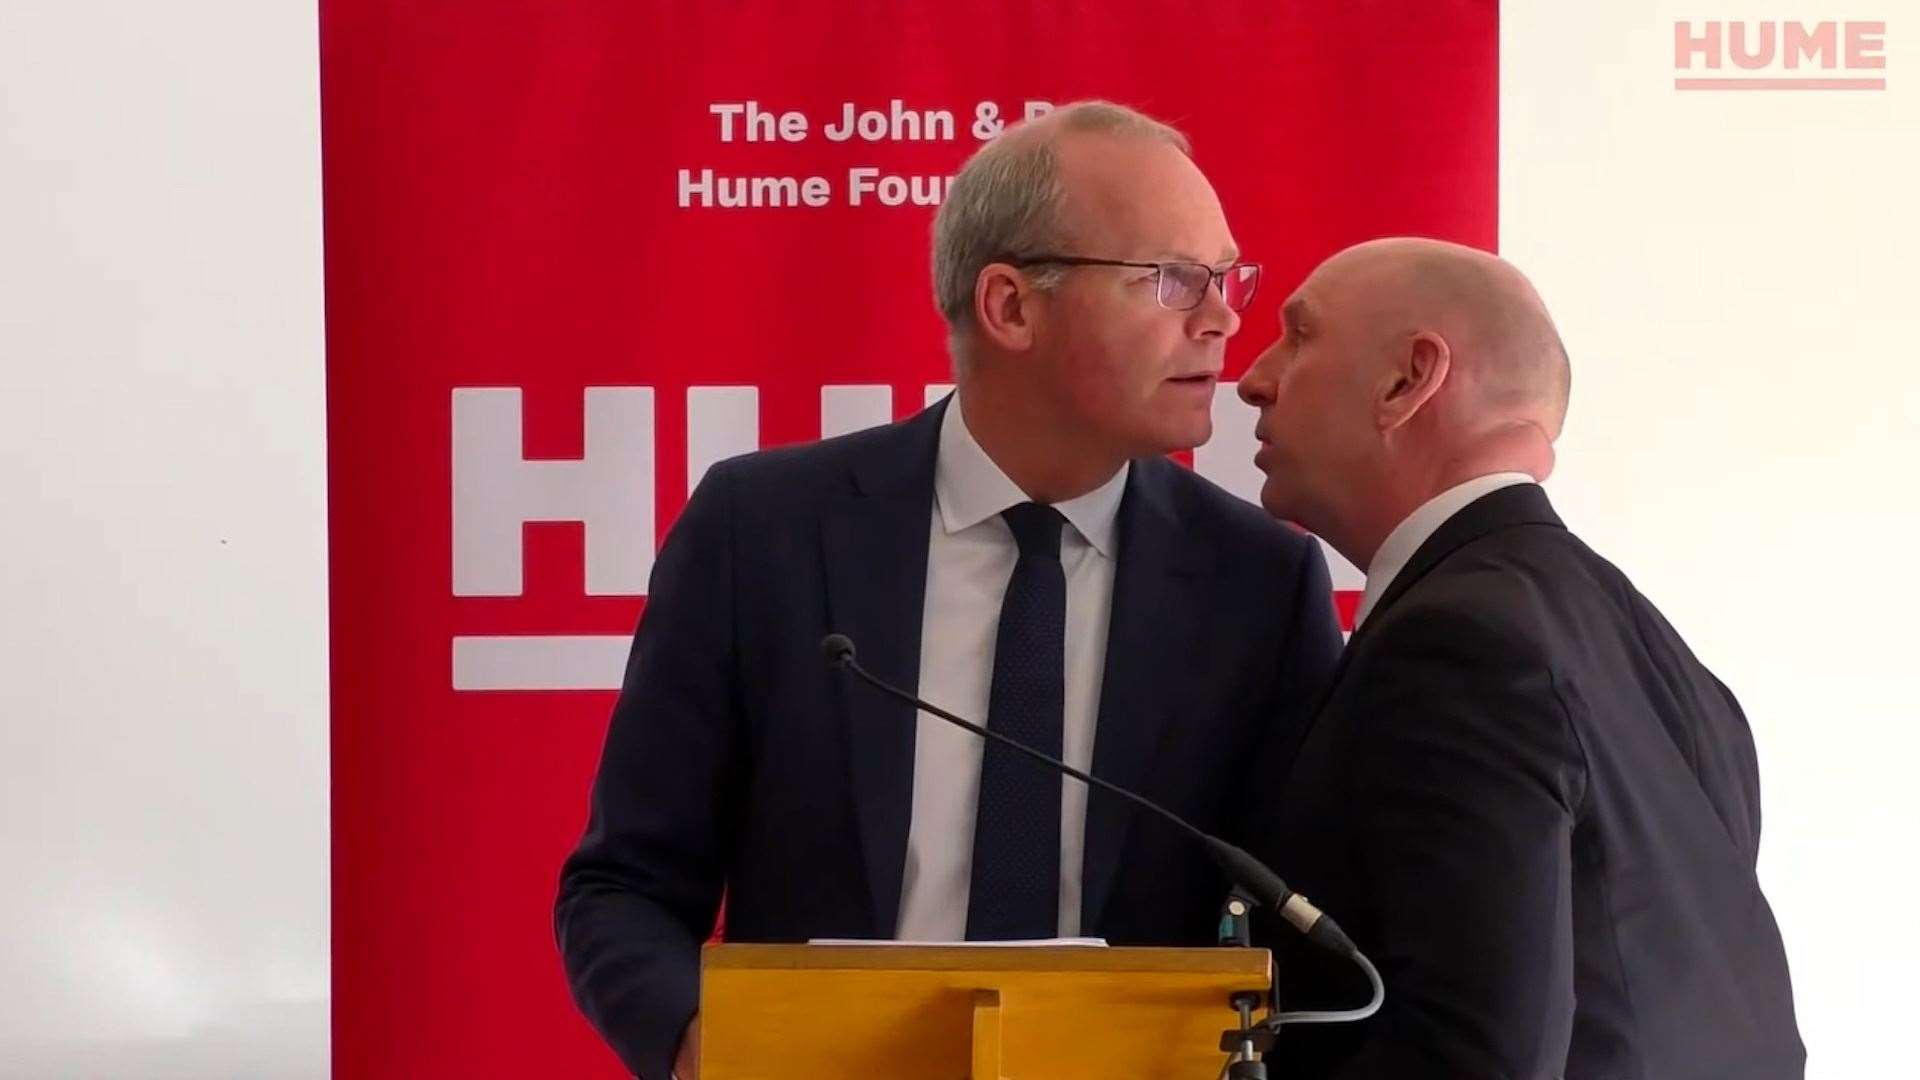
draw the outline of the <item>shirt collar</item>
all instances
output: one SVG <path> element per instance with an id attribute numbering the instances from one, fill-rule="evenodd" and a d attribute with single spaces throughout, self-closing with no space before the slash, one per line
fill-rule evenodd
<path id="1" fill-rule="evenodd" d="M 1365 620 L 1395 579 L 1418 550 L 1448 519 L 1484 495 L 1510 486 L 1535 483 L 1533 476 L 1517 472 L 1503 472 L 1478 477 L 1455 486 L 1429 500 L 1411 514 L 1391 532 L 1376 553 L 1367 571 L 1363 598 L 1356 614 L 1355 629 Z"/>
<path id="2" fill-rule="evenodd" d="M 935 494 L 944 529 L 949 535 L 967 529 L 1031 499 L 1013 482 L 978 443 L 966 425 L 957 391 L 949 402 L 943 417 L 935 471 Z M 1129 462 L 1098 488 L 1053 506 L 1095 550 L 1108 559 L 1115 556 L 1118 512 L 1130 466 Z"/>

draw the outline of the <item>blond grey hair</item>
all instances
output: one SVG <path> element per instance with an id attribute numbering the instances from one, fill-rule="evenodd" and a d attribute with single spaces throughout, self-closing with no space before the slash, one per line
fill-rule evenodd
<path id="1" fill-rule="evenodd" d="M 932 271 L 935 302 L 948 327 L 950 349 L 957 372 L 964 364 L 965 341 L 973 326 L 973 299 L 980 271 L 993 262 L 1041 253 L 1066 244 L 1060 211 L 1066 193 L 1060 177 L 1053 141 L 1063 133 L 1101 134 L 1161 141 L 1191 155 L 1190 143 L 1180 131 L 1131 108 L 1106 101 L 1092 100 L 1068 104 L 1032 121 L 1016 125 L 980 149 L 961 167 L 933 223 Z M 1055 287 L 1064 271 L 1053 267 L 1036 274 L 1032 283 L 1041 290 Z"/>

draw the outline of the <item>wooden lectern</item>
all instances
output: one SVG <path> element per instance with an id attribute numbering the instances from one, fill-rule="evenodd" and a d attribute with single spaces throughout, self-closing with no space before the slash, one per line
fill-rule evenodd
<path id="1" fill-rule="evenodd" d="M 896 1078 L 935 1080 L 1065 1080 L 1078 1077 L 1211 1080 L 1227 1058 L 1219 1048 L 1222 1032 L 1238 1026 L 1239 1016 L 1229 1003 L 1233 993 L 1269 989 L 1271 962 L 1268 950 L 1242 948 L 1018 947 L 718 944 L 707 946 L 703 956 L 700 1050 L 702 1080 Z"/>

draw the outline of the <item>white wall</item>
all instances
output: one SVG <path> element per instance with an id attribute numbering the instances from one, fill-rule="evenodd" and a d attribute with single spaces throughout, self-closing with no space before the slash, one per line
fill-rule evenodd
<path id="1" fill-rule="evenodd" d="M 1638 0 L 1608 5 L 1502 4 L 1501 228 L 1503 252 L 1534 277 L 1561 325 L 1575 364 L 1573 411 L 1551 493 L 1573 527 L 1633 577 L 1746 705 L 1761 755 L 1764 819 L 1761 873 L 1788 944 L 1811 1077 L 1872 1077 L 1911 1057 L 1907 1010 L 1920 937 L 1912 912 L 1920 721 L 1914 659 L 1920 583 L 1909 565 L 1920 544 L 1920 278 L 1920 69 L 1920 13 L 1909 2 L 1678 5 Z M 1673 21 L 1725 18 L 1886 19 L 1886 92 L 1691 92 L 1674 90 Z"/>
<path id="2" fill-rule="evenodd" d="M 8 0 L 0 5 L 0 1077 L 307 1077 L 327 1074 L 328 911 L 324 429 L 316 18 L 312 0 L 228 0 L 151 4 L 82 0 Z"/>

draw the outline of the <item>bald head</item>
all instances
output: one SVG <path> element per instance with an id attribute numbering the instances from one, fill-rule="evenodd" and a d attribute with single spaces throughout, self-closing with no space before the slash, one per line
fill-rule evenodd
<path id="1" fill-rule="evenodd" d="M 1326 299 L 1383 336 L 1402 340 L 1422 332 L 1438 336 L 1449 348 L 1456 394 L 1451 404 L 1471 428 L 1485 422 L 1518 421 L 1535 425 L 1556 439 L 1564 423 L 1570 391 L 1570 366 L 1563 344 L 1538 293 L 1521 272 L 1500 257 L 1462 245 L 1424 238 L 1390 238 L 1359 244 L 1328 259 L 1308 280 Z"/>
<path id="2" fill-rule="evenodd" d="M 1427 238 L 1377 240 L 1342 251 L 1318 267 L 1283 304 L 1283 335 L 1261 355 L 1239 384 L 1242 398 L 1262 410 L 1257 430 L 1264 447 L 1255 461 L 1268 476 L 1261 500 L 1271 512 L 1317 532 L 1364 567 L 1388 531 L 1424 502 L 1464 481 L 1496 473 L 1521 472 L 1543 481 L 1554 466 L 1553 444 L 1565 423 L 1570 381 L 1567 355 L 1538 293 L 1517 269 L 1492 254 Z"/>

